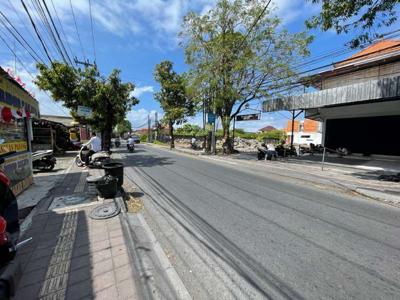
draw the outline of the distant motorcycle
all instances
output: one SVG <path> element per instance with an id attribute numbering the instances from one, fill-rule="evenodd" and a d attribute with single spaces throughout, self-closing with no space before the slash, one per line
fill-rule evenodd
<path id="1" fill-rule="evenodd" d="M 133 144 L 127 144 L 127 147 L 128 151 L 132 153 L 132 151 L 133 153 L 135 149 L 135 145 Z"/>
<path id="2" fill-rule="evenodd" d="M 120 147 L 121 143 L 119 139 L 116 139 L 115 142 L 115 146 L 116 148 Z"/>
<path id="3" fill-rule="evenodd" d="M 54 169 L 56 162 L 56 158 L 54 157 L 53 150 L 48 150 L 44 151 L 38 151 L 32 154 L 32 164 L 34 169 L 44 170 L 49 171 Z"/>
<path id="4" fill-rule="evenodd" d="M 102 168 L 103 165 L 111 161 L 111 157 L 109 152 L 105 151 L 101 151 L 94 153 L 91 157 L 89 163 L 89 167 L 98 168 Z M 85 166 L 85 158 L 89 149 L 85 146 L 83 146 L 80 150 L 78 154 L 75 159 L 75 162 L 77 166 L 81 167 Z"/>

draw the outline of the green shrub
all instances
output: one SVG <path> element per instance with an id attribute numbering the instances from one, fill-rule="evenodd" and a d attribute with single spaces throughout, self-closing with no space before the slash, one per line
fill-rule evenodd
<path id="1" fill-rule="evenodd" d="M 281 141 L 285 139 L 286 135 L 286 134 L 284 131 L 280 130 L 270 130 L 272 131 L 258 133 L 257 136 L 257 140 L 262 141 L 262 142 L 266 140 L 264 139 L 274 139 L 278 141 Z"/>
<path id="2" fill-rule="evenodd" d="M 148 135 L 146 134 L 142 134 L 140 137 L 140 141 L 143 142 L 147 142 L 148 138 Z"/>

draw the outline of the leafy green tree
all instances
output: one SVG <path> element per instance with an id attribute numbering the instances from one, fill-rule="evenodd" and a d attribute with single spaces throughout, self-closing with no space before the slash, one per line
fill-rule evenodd
<path id="1" fill-rule="evenodd" d="M 178 74 L 174 71 L 172 62 L 168 61 L 163 61 L 156 66 L 154 74 L 154 79 L 160 83 L 160 91 L 155 94 L 155 99 L 159 102 L 161 107 L 165 113 L 163 119 L 167 123 L 171 139 L 170 142 L 170 147 L 174 149 L 174 130 L 173 126 L 176 124 L 181 124 L 186 122 L 186 117 L 194 114 L 194 105 L 187 95 L 186 90 L 185 80 L 184 76 Z"/>
<path id="2" fill-rule="evenodd" d="M 204 136 L 206 133 L 200 126 L 191 124 L 184 124 L 183 126 L 176 129 L 176 134 L 187 136 L 193 136 L 197 137 Z"/>
<path id="3" fill-rule="evenodd" d="M 185 49 L 186 61 L 190 66 L 188 80 L 192 94 L 195 90 L 200 96 L 208 101 L 211 110 L 215 110 L 221 121 L 223 129 L 223 148 L 225 153 L 233 153 L 233 145 L 230 133 L 230 123 L 246 103 L 253 100 L 267 98 L 277 94 L 282 87 L 293 82 L 296 78 L 293 66 L 299 58 L 309 54 L 307 47 L 312 38 L 305 33 L 292 34 L 281 28 L 279 18 L 271 15 L 269 10 L 265 10 L 265 1 L 255 1 L 237 0 L 233 1 L 219 0 L 215 7 L 206 14 L 202 15 L 191 12 L 185 18 L 181 33 L 182 43 Z"/>
<path id="4" fill-rule="evenodd" d="M 311 18 L 310 20 L 306 21 L 306 25 L 310 28 L 320 27 L 323 31 L 327 31 L 333 29 L 339 34 L 341 33 L 356 32 L 356 37 L 350 41 L 351 48 L 355 48 L 366 42 L 382 36 L 373 29 L 375 28 L 388 27 L 394 23 L 398 18 L 397 11 L 399 0 L 378 0 L 374 1 L 370 0 L 308 0 L 315 4 L 322 4 L 322 9 L 320 14 Z"/>
<path id="5" fill-rule="evenodd" d="M 102 135 L 103 150 L 109 150 L 111 145 L 111 139 L 112 129 L 125 118 L 126 112 L 130 110 L 132 106 L 139 102 L 132 94 L 135 86 L 131 83 L 122 83 L 119 70 L 113 70 L 107 78 L 101 76 L 96 67 L 88 67 L 84 69 L 76 69 L 66 64 L 57 62 L 53 62 L 51 66 L 40 64 L 37 65 L 39 72 L 35 82 L 40 89 L 49 91 L 55 101 L 63 101 L 65 106 L 70 109 L 72 116 L 76 119 L 87 123 L 101 131 Z M 77 116 L 77 112 L 78 106 L 86 106 L 92 108 L 93 112 L 91 118 L 85 118 Z"/>
<path id="6" fill-rule="evenodd" d="M 273 130 L 266 132 L 262 132 L 257 135 L 257 139 L 260 141 L 265 141 L 265 139 L 273 139 L 278 141 L 282 141 L 285 140 L 286 136 L 286 135 L 285 131 L 281 130 Z"/>
<path id="7" fill-rule="evenodd" d="M 133 131 L 132 130 L 132 126 L 130 121 L 126 119 L 125 119 L 118 123 L 116 127 L 116 131 L 119 136 L 123 136 L 125 133 Z"/>

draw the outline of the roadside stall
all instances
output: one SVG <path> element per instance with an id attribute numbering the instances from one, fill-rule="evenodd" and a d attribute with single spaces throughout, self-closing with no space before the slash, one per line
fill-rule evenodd
<path id="1" fill-rule="evenodd" d="M 10 179 L 13 192 L 17 195 L 27 188 L 33 181 L 32 175 L 31 150 L 30 142 L 32 139 L 32 122 L 31 117 L 39 117 L 39 105 L 37 100 L 28 92 L 23 88 L 23 83 L 9 75 L 4 69 L 0 68 L 0 156 L 6 160 L 3 166 L 5 172 Z"/>

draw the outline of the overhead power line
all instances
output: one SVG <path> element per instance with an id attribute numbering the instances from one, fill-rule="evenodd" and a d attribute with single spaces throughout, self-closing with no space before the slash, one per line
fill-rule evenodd
<path id="1" fill-rule="evenodd" d="M 26 32 L 27 33 L 28 33 L 31 39 L 35 45 L 38 50 L 40 51 L 41 55 L 45 56 L 45 54 L 43 51 L 43 50 L 39 44 L 31 30 L 26 24 L 26 20 L 23 20 L 21 17 L 20 13 L 15 7 L 12 0 L 8 0 L 10 7 L 13 9 L 14 13 L 17 17 L 20 23 L 24 28 Z"/>
<path id="2" fill-rule="evenodd" d="M 71 54 L 71 57 L 75 57 L 75 56 L 70 45 L 68 37 L 65 32 L 61 21 L 59 17 L 58 13 L 54 4 L 53 0 L 51 0 L 51 3 L 59 25 L 61 30 L 61 34 L 63 35 L 65 43 L 66 43 L 68 49 L 70 54 Z"/>
<path id="3" fill-rule="evenodd" d="M 10 46 L 1 34 L 0 35 L 0 39 L 10 51 L 18 61 L 19 63 L 22 67 L 32 79 L 35 79 L 35 77 L 25 65 L 21 60 L 17 54 Z M 61 106 L 57 106 L 64 114 L 69 115 L 69 113 L 65 111 L 63 107 Z M 53 102 L 53 104 L 57 105 L 53 98 L 49 95 L 47 91 L 44 91 Z M 51 110 L 53 109 L 53 113 L 54 112 L 58 113 L 58 111 L 55 111 L 52 107 Z"/>
<path id="4" fill-rule="evenodd" d="M 34 2 L 38 0 L 30 0 L 29 4 L 28 0 L 24 0 L 26 5 L 37 28 L 48 51 L 48 52 L 52 58 L 53 59 L 57 59 L 57 54 L 53 54 L 59 51 L 53 46 L 55 45 L 51 42 L 52 38 L 49 34 L 43 22 L 41 17 L 39 9 L 37 7 L 37 3 Z"/>
<path id="5" fill-rule="evenodd" d="M 72 3 L 72 0 L 68 1 L 70 2 L 70 6 L 72 14 L 75 27 L 79 43 L 84 57 L 85 62 L 86 60 L 86 56 L 81 39 L 80 37 L 78 28 L 75 15 Z"/>
<path id="6" fill-rule="evenodd" d="M 92 9 L 91 0 L 88 0 L 89 4 L 90 20 L 91 30 L 92 38 L 93 54 L 94 58 L 94 62 L 96 62 L 96 49 L 95 44 L 94 29 L 93 24 Z"/>
<path id="7" fill-rule="evenodd" d="M 58 39 L 58 41 L 61 46 L 63 51 L 61 51 L 65 56 L 70 64 L 71 65 L 73 64 L 71 58 L 70 58 L 63 42 L 61 38 L 57 28 L 54 22 L 52 17 L 45 0 L 42 0 L 46 11 L 49 17 L 51 23 Z M 51 26 L 50 29 L 51 31 Z"/>
<path id="8" fill-rule="evenodd" d="M 53 41 L 54 45 L 53 45 L 58 53 L 59 53 L 65 64 L 66 62 L 67 64 L 67 60 L 61 48 L 50 24 L 46 14 L 39 0 L 32 0 L 32 2 L 37 13 L 43 24 L 46 31 L 49 36 L 51 41 Z"/>
<path id="9" fill-rule="evenodd" d="M 22 5 L 30 20 L 31 24 L 32 25 L 37 36 L 45 52 L 48 59 L 49 59 L 50 63 L 52 63 L 52 58 L 51 58 L 49 53 L 47 49 L 41 36 L 39 33 L 37 28 L 28 9 L 23 0 L 21 0 Z"/>
<path id="10" fill-rule="evenodd" d="M 15 39 L 28 53 L 36 62 L 43 61 L 39 55 L 37 53 L 29 44 L 25 39 L 19 32 L 5 15 L 0 11 L 0 15 L 7 21 L 8 25 L 1 19 L 0 20 L 0 21 L 3 25 L 5 29 L 7 29 L 10 33 Z M 9 28 L 11 27 L 12 29 Z"/>

